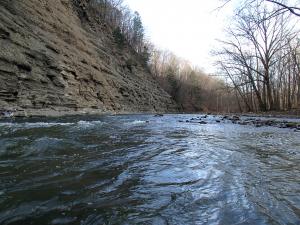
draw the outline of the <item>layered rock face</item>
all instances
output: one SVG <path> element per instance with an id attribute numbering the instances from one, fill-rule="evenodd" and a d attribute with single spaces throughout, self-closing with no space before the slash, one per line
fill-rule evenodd
<path id="1" fill-rule="evenodd" d="M 37 115 L 52 112 L 60 113 L 89 112 L 151 112 L 176 111 L 176 106 L 168 94 L 161 89 L 143 64 L 139 61 L 139 57 L 128 47 L 120 49 L 116 43 L 109 29 L 102 28 L 88 19 L 84 20 L 71 0 L 0 0 L 0 109 L 15 109 L 19 114 L 26 113 Z"/>

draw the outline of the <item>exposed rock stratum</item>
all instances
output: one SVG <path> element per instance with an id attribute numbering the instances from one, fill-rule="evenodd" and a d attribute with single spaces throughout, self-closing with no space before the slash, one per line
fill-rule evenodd
<path id="1" fill-rule="evenodd" d="M 163 91 L 136 54 L 129 46 L 120 49 L 114 40 L 112 33 L 105 25 L 98 24 L 89 18 L 88 14 L 81 15 L 80 10 L 84 10 L 74 6 L 74 0 L 0 0 L 0 110 L 16 110 L 19 115 L 25 115 L 70 114 L 86 112 L 155 112 L 176 111 L 176 106 L 167 93 Z"/>

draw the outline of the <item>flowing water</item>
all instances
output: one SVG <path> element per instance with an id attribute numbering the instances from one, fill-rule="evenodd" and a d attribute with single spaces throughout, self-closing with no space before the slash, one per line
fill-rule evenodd
<path id="1" fill-rule="evenodd" d="M 179 123 L 178 121 L 189 119 L 194 115 L 169 115 L 162 117 L 153 117 L 153 115 L 131 115 L 125 116 L 76 117 L 56 119 L 40 119 L 0 121 L 0 224 L 155 224 L 300 224 L 300 134 L 292 130 L 268 127 L 241 126 L 226 122 L 218 124 L 213 116 L 206 119 L 208 124 Z"/>

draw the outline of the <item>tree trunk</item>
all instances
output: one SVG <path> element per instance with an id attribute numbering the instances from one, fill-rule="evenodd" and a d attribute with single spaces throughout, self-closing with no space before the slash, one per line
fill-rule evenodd
<path id="1" fill-rule="evenodd" d="M 272 94 L 272 90 L 270 80 L 269 73 L 270 72 L 266 71 L 266 85 L 267 97 L 269 104 L 269 110 L 274 110 L 274 103 Z"/>

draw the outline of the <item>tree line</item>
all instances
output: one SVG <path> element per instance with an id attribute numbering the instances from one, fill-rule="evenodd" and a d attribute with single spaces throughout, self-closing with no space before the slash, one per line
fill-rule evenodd
<path id="1" fill-rule="evenodd" d="M 226 31 L 228 39 L 224 40 L 219 40 L 222 47 L 214 52 L 217 59 L 216 64 L 219 70 L 217 75 L 223 76 L 223 80 L 207 75 L 203 71 L 168 51 L 162 51 L 155 48 L 145 39 L 145 32 L 140 15 L 136 12 L 132 12 L 121 0 L 85 0 L 88 11 L 92 13 L 99 23 L 110 28 L 117 44 L 121 46 L 130 45 L 148 66 L 150 71 L 160 84 L 180 106 L 185 111 L 217 111 L 221 112 L 248 111 L 289 110 L 300 107 L 300 62 L 298 33 L 295 21 L 289 14 L 297 16 L 298 8 L 286 5 L 281 2 L 269 0 L 243 0 L 243 7 L 238 8 L 233 21 Z M 269 6 L 266 2 L 273 2 Z"/>
<path id="2" fill-rule="evenodd" d="M 84 13 L 88 13 L 98 24 L 109 29 L 112 33 L 118 46 L 122 47 L 126 45 L 130 45 L 136 52 L 142 56 L 148 56 L 147 50 L 147 46 L 145 40 L 145 34 L 144 29 L 141 18 L 138 12 L 133 12 L 124 4 L 123 0 L 73 0 L 75 5 L 79 6 L 84 9 Z"/>
<path id="3" fill-rule="evenodd" d="M 217 65 L 221 74 L 231 81 L 233 87 L 238 96 L 237 101 L 243 102 L 243 111 L 276 111 L 300 109 L 300 62 L 299 45 L 300 47 L 299 33 L 296 24 L 300 18 L 295 18 L 284 12 L 292 12 L 293 15 L 297 15 L 296 11 L 298 7 L 289 7 L 276 1 L 266 1 L 275 3 L 273 5 L 269 5 L 262 1 L 252 1 L 242 7 L 235 16 L 232 24 L 226 31 L 228 39 L 220 41 L 222 48 L 216 51 L 217 61 Z"/>
<path id="4" fill-rule="evenodd" d="M 225 83 L 221 80 L 209 76 L 200 69 L 191 65 L 190 63 L 180 58 L 168 51 L 161 51 L 154 47 L 145 37 L 145 32 L 139 12 L 133 12 L 124 4 L 123 0 L 76 0 L 80 3 L 85 2 L 84 7 L 93 17 L 100 24 L 107 27 L 111 30 L 116 42 L 120 47 L 130 45 L 136 52 L 147 64 L 149 70 L 160 85 L 178 104 L 183 111 L 188 111 L 192 112 L 199 111 L 227 111 L 233 108 L 235 98 L 229 93 Z"/>
<path id="5" fill-rule="evenodd" d="M 178 57 L 171 52 L 159 50 L 154 48 L 151 52 L 152 52 L 149 64 L 150 70 L 153 75 L 161 85 L 179 105 L 183 111 L 188 112 L 210 111 L 221 112 L 239 111 L 238 105 L 236 105 L 234 93 L 230 89 L 223 80 L 208 75 L 199 68 L 194 66 L 187 61 Z"/>

